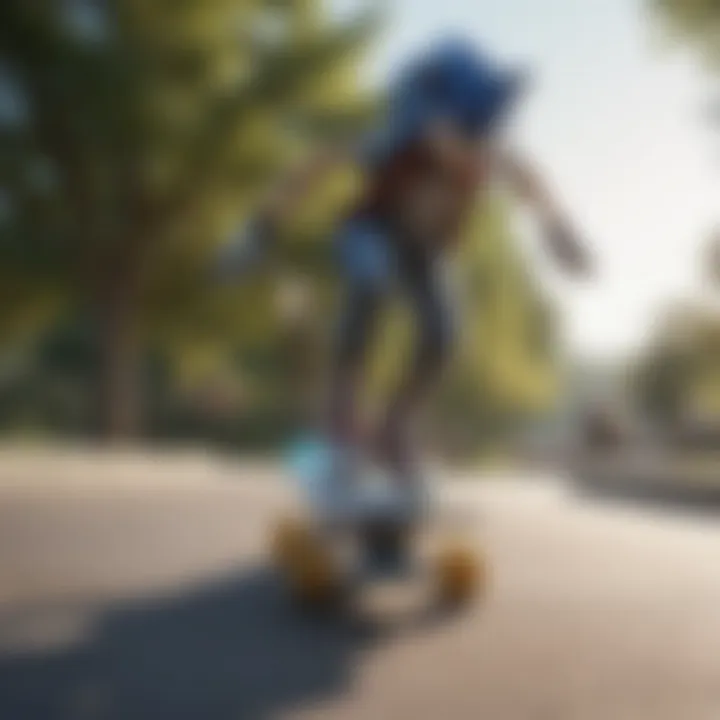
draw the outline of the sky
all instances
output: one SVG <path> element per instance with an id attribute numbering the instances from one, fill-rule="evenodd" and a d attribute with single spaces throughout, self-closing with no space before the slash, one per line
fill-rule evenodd
<path id="1" fill-rule="evenodd" d="M 542 260 L 535 241 L 525 241 L 528 254 L 560 308 L 564 340 L 570 351 L 587 358 L 618 359 L 641 348 L 662 309 L 675 299 L 699 296 L 701 252 L 712 228 L 720 225 L 720 143 L 706 125 L 702 113 L 709 96 L 709 80 L 688 54 L 673 48 L 647 12 L 643 0 L 395 0 L 379 6 L 387 10 L 385 27 L 370 55 L 366 71 L 369 82 L 381 84 L 395 66 L 433 39 L 448 34 L 472 38 L 501 59 L 531 67 L 535 85 L 512 131 L 512 140 L 537 161 L 598 259 L 598 277 L 586 284 L 564 281 Z M 363 6 L 362 0 L 333 0 L 335 10 L 341 18 Z"/>

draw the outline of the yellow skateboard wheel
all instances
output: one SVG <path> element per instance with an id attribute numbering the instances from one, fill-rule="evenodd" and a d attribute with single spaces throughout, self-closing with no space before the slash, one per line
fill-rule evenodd
<path id="1" fill-rule="evenodd" d="M 306 524 L 298 520 L 284 520 L 278 524 L 273 537 L 272 550 L 274 559 L 287 581 L 292 597 L 303 604 L 315 605 L 326 603 L 336 595 L 339 585 L 335 565 L 332 560 L 331 553 L 323 546 L 321 538 Z"/>
<path id="2" fill-rule="evenodd" d="M 303 552 L 303 548 L 310 542 L 310 534 L 307 527 L 301 520 L 286 518 L 279 522 L 273 533 L 272 544 L 272 555 L 275 562 L 282 568 L 293 562 L 294 558 L 299 554 Z"/>
<path id="3" fill-rule="evenodd" d="M 288 577 L 293 597 L 304 604 L 315 605 L 323 604 L 331 600 L 336 596 L 338 585 L 335 569 L 327 556 L 322 553 L 318 553 L 301 557 L 289 568 Z"/>
<path id="4" fill-rule="evenodd" d="M 455 606 L 464 604 L 480 592 L 485 581 L 486 570 L 482 558 L 470 548 L 461 544 L 454 544 L 441 549 L 436 559 L 435 567 L 437 587 L 440 599 L 443 603 Z"/>

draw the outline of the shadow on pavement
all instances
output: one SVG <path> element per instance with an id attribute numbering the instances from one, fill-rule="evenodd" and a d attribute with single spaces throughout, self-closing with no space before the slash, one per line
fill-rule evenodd
<path id="1" fill-rule="evenodd" d="M 226 582 L 191 591 L 187 595 L 117 606 L 102 613 L 90 637 L 78 645 L 51 653 L 0 657 L 0 718 L 11 720 L 82 720 L 94 718 L 128 720 L 268 718 L 343 694 L 349 687 L 359 651 L 378 640 L 345 615 L 310 618 L 290 608 L 270 573 L 259 569 Z"/>

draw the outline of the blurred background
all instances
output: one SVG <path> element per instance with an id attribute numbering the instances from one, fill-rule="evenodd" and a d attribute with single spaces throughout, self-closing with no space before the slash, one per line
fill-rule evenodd
<path id="1" fill-rule="evenodd" d="M 1 0 L 0 5 L 0 716 L 11 720 L 274 717 L 438 717 L 534 720 L 706 720 L 718 718 L 720 435 L 720 144 L 720 4 L 715 0 Z M 598 260 L 591 282 L 571 283 L 554 272 L 521 209 L 499 196 L 471 222 L 455 268 L 463 312 L 460 349 L 424 420 L 428 453 L 446 462 L 442 487 L 475 515 L 478 547 L 486 548 L 496 574 L 488 603 L 438 634 L 413 621 L 372 636 L 332 624 L 308 624 L 286 612 L 268 571 L 266 535 L 288 494 L 287 479 L 272 460 L 286 443 L 321 420 L 338 288 L 329 246 L 333 228 L 359 189 L 351 171 L 334 174 L 285 225 L 267 266 L 240 287 L 220 288 L 208 272 L 218 249 L 242 228 L 263 192 L 291 164 L 327 142 L 355 137 L 373 124 L 395 69 L 434 39 L 459 33 L 532 70 L 534 86 L 509 135 L 537 161 Z M 364 400 L 368 414 L 377 412 L 401 369 L 412 335 L 402 306 L 389 311 L 376 342 Z M 668 512 L 591 502 L 568 478 L 590 488 L 641 489 L 673 499 Z"/>
<path id="2" fill-rule="evenodd" d="M 270 268 L 241 289 L 217 289 L 208 279 L 213 253 L 244 223 L 258 194 L 295 158 L 331 139 L 353 137 L 366 128 L 383 102 L 383 86 L 397 65 L 443 31 L 468 33 L 508 60 L 530 64 L 536 87 L 512 132 L 542 163 L 600 261 L 593 287 L 569 287 L 548 271 L 516 209 L 499 199 L 469 227 L 458 274 L 464 309 L 461 351 L 432 410 L 430 435 L 437 450 L 470 457 L 513 436 L 556 437 L 563 426 L 577 428 L 578 412 L 591 432 L 602 416 L 611 424 L 628 421 L 677 438 L 703 434 L 712 445 L 720 411 L 720 242 L 716 228 L 714 140 L 717 9 L 713 2 L 609 2 L 602 7 L 559 1 L 542 8 L 517 0 L 500 9 L 458 0 L 446 6 L 317 1 L 4 2 L 0 19 L 0 240 L 0 429 L 7 437 L 200 442 L 241 450 L 271 449 L 318 417 L 318 380 L 326 368 L 326 344 L 337 302 L 328 236 L 356 190 L 357 178 L 337 175 L 288 223 Z M 378 339 L 367 404 L 377 403 L 396 376 L 408 338 L 400 309 Z M 670 48 L 680 38 L 693 53 Z"/>

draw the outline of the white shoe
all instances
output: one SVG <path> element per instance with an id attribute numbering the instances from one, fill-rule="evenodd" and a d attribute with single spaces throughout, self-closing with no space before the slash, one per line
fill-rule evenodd
<path id="1" fill-rule="evenodd" d="M 320 520 L 325 524 L 331 525 L 350 521 L 356 511 L 359 482 L 361 471 L 361 461 L 356 450 L 349 448 L 332 448 L 330 459 L 324 471 L 320 491 L 316 496 L 316 506 Z"/>

